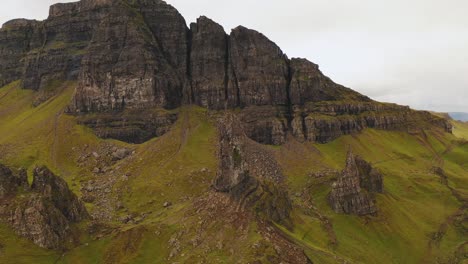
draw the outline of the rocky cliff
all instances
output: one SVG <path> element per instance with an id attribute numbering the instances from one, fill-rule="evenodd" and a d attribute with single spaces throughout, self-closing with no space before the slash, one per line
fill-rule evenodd
<path id="1" fill-rule="evenodd" d="M 140 143 L 164 133 L 175 120 L 174 115 L 145 115 L 148 109 L 175 109 L 185 104 L 194 104 L 214 110 L 241 108 L 240 118 L 246 129 L 247 136 L 261 143 L 278 145 L 285 142 L 287 134 L 291 134 L 301 141 L 328 142 L 342 135 L 358 132 L 365 128 L 409 130 L 423 127 L 439 127 L 450 133 L 452 127 L 444 120 L 426 113 L 413 111 L 405 107 L 378 103 L 350 89 L 337 84 L 323 74 L 317 65 L 304 59 L 289 59 L 276 44 L 259 32 L 239 26 L 228 35 L 221 26 L 208 18 L 202 16 L 188 28 L 184 19 L 176 9 L 161 0 L 83 0 L 79 2 L 53 5 L 50 9 L 49 18 L 44 21 L 14 20 L 6 23 L 0 31 L 0 86 L 21 78 L 24 89 L 38 90 L 43 94 L 39 103 L 54 95 L 58 85 L 65 80 L 75 81 L 77 85 L 76 92 L 68 112 L 84 116 L 84 124 L 93 128 L 100 136 L 114 138 L 135 143 Z M 128 111 L 143 113 L 128 116 Z M 107 113 L 112 113 L 113 118 L 108 118 Z"/>
<path id="2" fill-rule="evenodd" d="M 88 214 L 83 204 L 78 199 L 75 194 L 71 192 L 64 180 L 56 176 L 45 167 L 35 168 L 33 174 L 33 181 L 32 186 L 28 187 L 26 172 L 22 169 L 15 176 L 12 170 L 0 164 L 0 197 L 4 196 L 0 203 L 0 219 L 11 225 L 18 234 L 29 239 L 39 246 L 44 248 L 55 249 L 60 249 L 71 235 L 71 224 L 76 223 L 88 218 Z M 21 195 L 17 195 L 20 187 L 24 188 Z"/>
<path id="3" fill-rule="evenodd" d="M 219 120 L 219 133 L 220 141 L 218 153 L 220 164 L 213 185 L 214 189 L 220 192 L 227 193 L 232 199 L 238 203 L 240 208 L 255 209 L 261 216 L 273 221 L 283 223 L 288 223 L 289 218 L 292 208 L 292 204 L 283 182 L 284 177 L 280 167 L 271 153 L 260 145 L 247 138 L 240 122 L 234 114 L 229 114 Z"/>
<path id="4" fill-rule="evenodd" d="M 374 169 L 370 164 L 358 156 L 355 156 L 350 149 L 347 156 L 346 165 L 343 171 L 338 174 L 338 178 L 332 185 L 332 189 L 328 196 L 328 200 L 330 205 L 335 212 L 340 213 L 363 215 L 375 215 L 377 212 L 377 207 L 373 193 L 383 193 L 383 177 L 378 170 Z"/>

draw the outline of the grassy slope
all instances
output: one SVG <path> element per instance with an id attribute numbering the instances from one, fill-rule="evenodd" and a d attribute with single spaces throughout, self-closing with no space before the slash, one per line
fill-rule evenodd
<path id="1" fill-rule="evenodd" d="M 301 198 L 295 194 L 305 191 L 310 195 L 319 213 L 331 221 L 334 230 L 327 230 L 317 216 L 307 213 L 298 205 L 292 217 L 296 228 L 285 233 L 305 248 L 307 254 L 317 263 L 336 263 L 337 259 L 345 259 L 355 263 L 429 263 L 436 258 L 445 261 L 450 260 L 466 239 L 459 226 L 449 223 L 439 245 L 429 246 L 430 239 L 461 205 L 451 192 L 431 170 L 433 165 L 444 167 L 448 176 L 448 185 L 464 197 L 468 197 L 468 157 L 468 146 L 461 143 L 454 136 L 435 131 L 412 135 L 406 133 L 366 130 L 362 134 L 343 137 L 326 145 L 290 143 L 274 150 L 283 168 L 296 204 L 301 204 Z M 182 249 L 175 261 L 193 263 L 203 260 L 210 263 L 248 262 L 255 258 L 251 246 L 261 240 L 255 223 L 247 224 L 245 235 L 238 237 L 239 227 L 225 223 L 222 215 L 213 219 L 202 213 L 195 212 L 193 200 L 207 194 L 216 170 L 216 130 L 205 110 L 197 108 L 180 109 L 180 117 L 172 131 L 162 137 L 134 147 L 137 153 L 130 159 L 119 162 L 119 173 L 132 175 L 128 182 L 122 182 L 116 187 L 123 190 L 123 204 L 135 215 L 148 213 L 144 221 L 136 225 L 121 225 L 117 222 L 111 224 L 121 230 L 101 239 L 83 236 L 81 245 L 61 258 L 61 263 L 165 263 L 170 252 L 167 242 L 182 229 L 185 237 L 195 237 L 200 220 L 209 221 L 201 236 L 203 244 L 194 248 L 186 241 L 182 242 Z M 73 149 L 87 144 L 90 150 L 98 149 L 103 142 L 124 145 L 119 142 L 98 139 L 87 129 L 77 125 L 74 118 L 61 113 L 70 100 L 73 92 L 73 84 L 67 84 L 62 93 L 36 108 L 32 107 L 34 93 L 18 89 L 17 82 L 0 89 L 0 162 L 13 166 L 22 166 L 31 169 L 36 164 L 46 164 L 66 179 L 74 191 L 79 194 L 79 181 L 91 177 L 90 170 L 78 167 Z M 385 193 L 376 196 L 380 214 L 376 217 L 364 218 L 334 214 L 326 203 L 326 196 L 330 188 L 330 169 L 339 170 L 343 167 L 346 151 L 350 145 L 355 152 L 374 164 L 385 176 Z M 4 226 L 0 226 L 0 263 L 33 263 L 52 263 L 61 254 L 40 249 L 17 237 Z M 311 172 L 325 171 L 328 176 L 317 178 L 308 176 Z M 167 210 L 161 205 L 169 200 L 175 205 Z M 457 127 L 454 134 L 461 137 L 466 131 Z M 225 245 L 223 249 L 206 251 L 217 247 L 218 240 Z M 334 234 L 339 242 L 335 245 L 330 243 Z M 127 212 L 117 212 L 121 216 Z"/>
<path id="2" fill-rule="evenodd" d="M 468 140 L 468 122 L 466 122 L 454 121 L 453 119 L 452 123 L 454 127 L 453 131 L 454 135 L 460 138 L 462 138 L 466 140 Z"/>

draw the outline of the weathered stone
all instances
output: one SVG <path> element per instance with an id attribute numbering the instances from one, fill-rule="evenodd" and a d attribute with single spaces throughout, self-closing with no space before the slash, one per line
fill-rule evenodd
<path id="1" fill-rule="evenodd" d="M 11 217 L 10 222 L 13 227 L 18 234 L 31 240 L 38 246 L 51 249 L 57 249 L 62 247 L 64 241 L 68 235 L 70 227 L 67 218 L 62 214 L 60 210 L 53 205 L 50 200 L 39 196 L 34 196 L 23 204 L 19 205 L 14 211 Z"/>
<path id="2" fill-rule="evenodd" d="M 335 212 L 340 213 L 362 215 L 374 215 L 377 213 L 377 209 L 374 198 L 371 193 L 374 192 L 382 192 L 383 188 L 382 175 L 376 171 L 366 162 L 360 158 L 356 158 L 350 150 L 349 150 L 346 162 L 346 167 L 338 176 L 337 180 L 332 185 L 332 189 L 328 196 L 328 200 L 330 205 Z"/>
<path id="3" fill-rule="evenodd" d="M 293 58 L 290 62 L 291 77 L 290 90 L 290 99 L 292 105 L 303 105 L 310 102 L 329 101 L 349 100 L 370 101 L 370 99 L 350 89 L 337 84 L 327 77 L 319 70 L 319 66 L 305 59 Z"/>
<path id="4" fill-rule="evenodd" d="M 253 105 L 288 105 L 288 100 L 287 90 L 289 74 L 288 61 L 287 57 L 276 44 L 271 41 L 262 34 L 256 31 L 240 26 L 232 30 L 230 37 L 230 73 L 234 79 L 236 87 L 238 91 L 239 103 L 241 107 Z"/>
<path id="5" fill-rule="evenodd" d="M 31 49 L 33 36 L 38 29 L 40 22 L 32 20 L 20 19 L 15 19 L 4 24 L 0 30 L 0 87 L 1 87 L 11 82 L 22 78 L 23 66 L 20 62 L 28 51 Z"/>
<path id="6" fill-rule="evenodd" d="M 146 114 L 151 110 L 172 109 L 191 103 L 210 109 L 242 108 L 241 118 L 248 137 L 260 143 L 279 145 L 285 142 L 288 134 L 292 134 L 300 141 L 328 142 L 342 135 L 356 133 L 366 128 L 405 131 L 429 127 L 438 127 L 450 133 L 452 127 L 447 121 L 427 113 L 413 111 L 406 107 L 378 103 L 350 89 L 337 84 L 320 72 L 318 66 L 304 59 L 288 59 L 278 46 L 260 33 L 240 26 L 227 35 L 221 26 L 205 17 L 201 17 L 188 29 L 184 19 L 176 9 L 161 0 L 142 0 L 130 1 L 108 0 L 83 0 L 78 2 L 52 5 L 48 19 L 44 21 L 14 20 L 6 23 L 0 31 L 0 86 L 21 78 L 24 88 L 38 90 L 34 105 L 38 105 L 65 88 L 63 84 L 77 83 L 76 93 L 67 112 L 84 115 L 82 123 L 93 128 L 100 137 L 117 139 L 133 143 L 141 143 L 168 131 L 174 120 L 173 115 L 159 115 L 148 118 Z"/>
<path id="7" fill-rule="evenodd" d="M 69 189 L 66 183 L 60 178 L 52 174 L 47 168 L 43 167 L 34 169 L 34 178 L 31 188 L 28 187 L 26 171 L 21 170 L 14 176 L 11 170 L 4 166 L 0 165 L 0 190 L 8 196 L 0 196 L 0 219 L 10 224 L 15 231 L 20 235 L 29 239 L 39 246 L 50 249 L 60 249 L 64 247 L 64 243 L 70 236 L 70 227 L 71 223 L 79 222 L 89 216 L 84 206 L 78 199 Z M 13 195 L 20 186 L 26 191 L 16 196 Z M 10 183 L 6 184 L 8 180 Z"/>
<path id="8" fill-rule="evenodd" d="M 163 111 L 145 110 L 128 110 L 118 113 L 102 113 L 91 115 L 78 116 L 78 122 L 93 129 L 96 134 L 97 135 L 102 138 L 110 138 L 132 143 L 142 143 L 152 138 L 164 135 L 165 133 L 169 131 L 173 124 L 177 119 L 177 113 L 173 113 L 162 110 Z"/>
<path id="9" fill-rule="evenodd" d="M 219 132 L 219 153 L 218 153 L 220 164 L 218 172 L 214 184 L 214 188 L 219 191 L 227 192 L 248 178 L 249 174 L 246 161 L 244 157 L 244 131 L 234 115 L 227 115 L 219 124 L 218 128 Z"/>
<path id="10" fill-rule="evenodd" d="M 229 106 L 231 107 L 236 105 L 237 101 L 231 97 L 231 101 L 228 101 L 228 94 L 236 94 L 235 90 L 228 92 L 228 84 L 232 81 L 227 73 L 228 61 L 228 38 L 222 26 L 214 22 L 208 18 L 202 16 L 198 18 L 196 23 L 191 23 L 191 33 L 192 37 L 190 57 L 190 71 L 192 86 L 192 93 L 193 103 L 207 108 L 216 109 L 222 109 Z M 230 88 L 236 87 L 231 83 Z"/>
<path id="11" fill-rule="evenodd" d="M 68 187 L 67 183 L 62 179 L 54 175 L 50 170 L 45 167 L 38 167 L 34 169 L 33 182 L 31 186 L 31 190 L 40 194 L 43 198 L 47 199 L 64 215 L 66 219 L 72 222 L 78 222 L 88 217 L 88 214 L 83 204 L 79 201 L 77 197 Z"/>
<path id="12" fill-rule="evenodd" d="M 239 204 L 242 208 L 254 208 L 258 214 L 273 221 L 284 223 L 288 223 L 292 205 L 288 193 L 282 185 L 283 175 L 273 156 L 268 153 L 263 147 L 248 139 L 243 132 L 242 126 L 238 119 L 232 114 L 227 114 L 224 118 L 220 120 L 218 126 L 220 137 L 219 150 L 218 154 L 220 162 L 216 178 L 213 185 L 217 191 L 229 193 L 230 197 Z"/>

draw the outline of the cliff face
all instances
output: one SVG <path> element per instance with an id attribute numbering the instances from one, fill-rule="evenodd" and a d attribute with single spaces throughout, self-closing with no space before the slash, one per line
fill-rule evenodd
<path id="1" fill-rule="evenodd" d="M 28 185 L 27 180 L 27 175 L 25 170 L 20 170 L 19 172 L 15 173 L 9 168 L 1 164 L 0 165 L 0 199 L 6 198 L 9 196 L 15 195 L 19 187 L 23 187 L 27 188 Z"/>
<path id="2" fill-rule="evenodd" d="M 65 80 L 76 81 L 77 85 L 75 96 L 68 112 L 81 115 L 94 114 L 83 124 L 90 124 L 100 135 L 136 143 L 140 143 L 162 133 L 174 122 L 173 116 L 129 120 L 124 111 L 142 111 L 155 108 L 172 109 L 191 103 L 214 110 L 241 108 L 240 118 L 245 126 L 247 135 L 258 142 L 268 144 L 283 144 L 288 133 L 300 140 L 327 142 L 343 135 L 358 132 L 365 128 L 409 130 L 415 127 L 436 126 L 450 132 L 451 126 L 442 119 L 403 107 L 378 103 L 350 89 L 337 84 L 323 74 L 317 65 L 304 59 L 289 59 L 276 44 L 260 33 L 240 26 L 227 35 L 222 27 L 206 17 L 201 17 L 188 28 L 184 19 L 176 9 L 161 0 L 118 1 L 114 0 L 83 0 L 79 2 L 52 5 L 48 19 L 44 21 L 13 20 L 5 24 L 0 31 L 0 86 L 21 78 L 24 88 L 38 90 L 45 94 L 40 101 L 53 96 L 58 84 Z M 110 122 L 105 113 L 110 113 L 118 120 Z M 153 125 L 141 126 L 142 121 Z"/>

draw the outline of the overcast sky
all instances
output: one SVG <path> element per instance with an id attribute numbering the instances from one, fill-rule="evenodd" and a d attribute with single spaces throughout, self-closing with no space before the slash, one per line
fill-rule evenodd
<path id="1" fill-rule="evenodd" d="M 441 111 L 468 111 L 468 1 L 464 0 L 290 0 L 235 0 L 167 0 L 183 14 L 189 24 L 201 15 L 206 15 L 224 26 L 227 32 L 238 25 L 243 25 L 261 32 L 278 44 L 289 57 L 304 57 L 318 64 L 323 72 L 337 82 L 367 95 L 377 100 L 409 105 L 414 108 Z M 56 2 L 68 2 L 57 0 L 0 0 L 0 23 L 18 17 L 41 19 L 46 19 L 49 5 Z"/>

